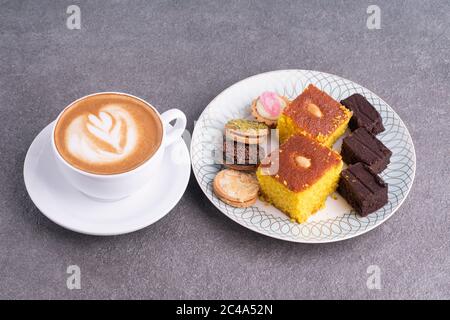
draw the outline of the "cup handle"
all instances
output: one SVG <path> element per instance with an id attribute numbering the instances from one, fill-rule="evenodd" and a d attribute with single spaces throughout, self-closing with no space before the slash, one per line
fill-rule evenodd
<path id="1" fill-rule="evenodd" d="M 166 131 L 165 143 L 165 147 L 169 146 L 181 137 L 186 127 L 187 121 L 185 114 L 181 110 L 177 109 L 171 109 L 161 114 L 164 127 Z M 169 123 L 174 120 L 176 121 L 172 129 Z"/>

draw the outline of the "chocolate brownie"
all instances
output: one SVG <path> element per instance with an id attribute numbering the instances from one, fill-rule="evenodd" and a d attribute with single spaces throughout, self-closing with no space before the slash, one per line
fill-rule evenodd
<path id="1" fill-rule="evenodd" d="M 358 214 L 364 217 L 373 212 L 383 207 L 388 201 L 388 187 L 386 183 L 368 167 L 361 163 L 356 163 L 341 172 L 341 177 L 339 182 L 338 191 L 354 209 Z"/>
<path id="2" fill-rule="evenodd" d="M 390 158 L 392 153 L 382 142 L 364 128 L 358 128 L 343 140 L 341 152 L 341 155 L 344 161 L 348 164 L 353 164 L 359 162 L 361 162 L 369 166 L 372 171 L 379 173 L 385 169 L 390 162 Z"/>
<path id="3" fill-rule="evenodd" d="M 354 94 L 343 100 L 341 100 L 341 104 L 343 105 L 353 112 L 353 115 L 349 122 L 349 126 L 352 131 L 358 128 L 363 127 L 367 129 L 370 132 L 375 135 L 384 131 L 384 127 L 382 123 L 382 119 L 380 115 L 376 109 L 369 103 L 365 97 L 359 94 Z"/>

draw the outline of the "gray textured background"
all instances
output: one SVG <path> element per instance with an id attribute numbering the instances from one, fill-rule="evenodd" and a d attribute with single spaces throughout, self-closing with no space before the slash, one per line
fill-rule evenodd
<path id="1" fill-rule="evenodd" d="M 0 183 L 0 298 L 347 298 L 450 298 L 449 172 L 450 2 L 444 1 L 87 1 L 12 1 L 0 1 Z M 191 132 L 195 120 L 210 101 L 225 88 L 243 78 L 266 71 L 286 68 L 312 69 L 336 74 L 352 80 L 375 92 L 392 106 L 406 123 L 415 143 L 418 164 L 416 179 L 409 197 L 398 212 L 384 225 L 358 238 L 327 245 L 302 245 L 275 240 L 250 231 L 229 220 L 208 202 L 192 177 L 184 197 L 173 211 L 154 225 L 129 235 L 105 238 L 80 235 L 63 229 L 46 219 L 32 203 L 25 190 L 22 173 L 25 154 L 34 137 L 70 102 L 86 94 L 98 91 L 124 91 L 148 99 L 162 111 L 174 107 L 182 109 L 188 116 Z M 82 13 L 82 29 L 74 32 L 66 28 L 66 7 L 74 3 L 80 6 Z M 366 268 L 374 263 L 382 269 L 382 291 L 369 291 L 366 286 Z M 373 2 L 382 9 L 382 30 L 366 29 L 366 7 Z M 66 267 L 71 264 L 80 265 L 82 274 L 82 289 L 70 291 L 66 288 Z"/>

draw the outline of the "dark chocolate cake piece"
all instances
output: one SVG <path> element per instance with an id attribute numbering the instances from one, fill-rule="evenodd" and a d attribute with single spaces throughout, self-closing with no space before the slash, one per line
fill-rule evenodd
<path id="1" fill-rule="evenodd" d="M 385 130 L 382 123 L 382 119 L 380 115 L 376 109 L 369 103 L 365 97 L 359 94 L 354 94 L 343 100 L 341 100 L 341 104 L 343 105 L 353 112 L 352 118 L 350 119 L 349 126 L 352 131 L 358 128 L 363 127 L 367 129 L 370 132 L 375 135 L 384 131 Z"/>
<path id="2" fill-rule="evenodd" d="M 265 149 L 258 144 L 246 144 L 232 140 L 224 138 L 223 145 L 223 157 L 224 165 L 229 168 L 237 170 L 256 170 L 256 169 L 260 162 L 265 156 Z"/>
<path id="3" fill-rule="evenodd" d="M 341 155 L 345 163 L 350 164 L 361 162 L 369 166 L 372 171 L 379 173 L 385 169 L 390 162 L 390 158 L 392 153 L 382 142 L 364 128 L 359 128 L 343 139 L 341 151 Z"/>
<path id="4" fill-rule="evenodd" d="M 354 209 L 358 214 L 364 217 L 373 212 L 383 207 L 388 201 L 388 187 L 386 183 L 368 167 L 360 162 L 349 167 L 341 172 L 341 177 L 339 182 L 338 191 Z"/>

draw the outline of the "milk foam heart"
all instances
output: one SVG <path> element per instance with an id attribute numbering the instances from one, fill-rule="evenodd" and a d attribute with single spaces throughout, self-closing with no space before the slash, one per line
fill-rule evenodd
<path id="1" fill-rule="evenodd" d="M 90 113 L 76 117 L 68 127 L 66 131 L 67 147 L 69 152 L 73 154 L 77 158 L 94 163 L 100 163 L 117 161 L 128 157 L 133 151 L 137 144 L 137 126 L 134 120 L 127 110 L 118 105 L 107 105 L 101 109 L 97 115 Z"/>
<path id="2" fill-rule="evenodd" d="M 116 94 L 100 94 L 77 102 L 63 113 L 56 126 L 55 135 L 56 146 L 61 156 L 71 164 L 84 171 L 101 174 L 121 173 L 136 167 L 147 159 L 155 152 L 162 140 L 162 125 L 156 112 L 142 101 L 128 96 L 123 96 Z"/>

